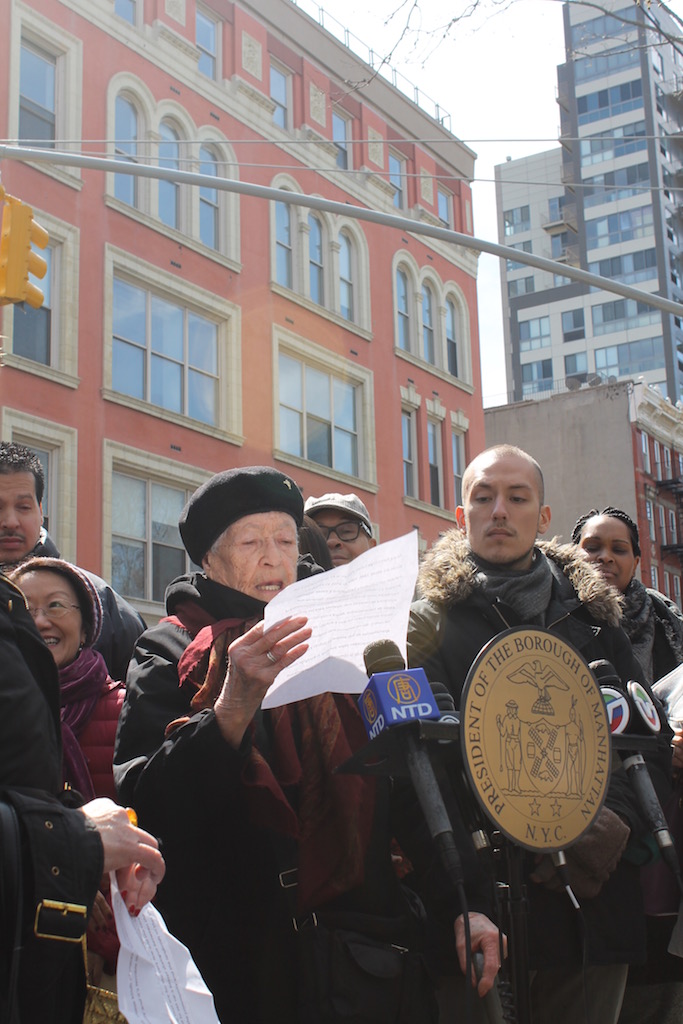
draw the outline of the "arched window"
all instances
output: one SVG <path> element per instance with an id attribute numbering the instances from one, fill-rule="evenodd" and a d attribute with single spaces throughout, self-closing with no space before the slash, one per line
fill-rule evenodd
<path id="1" fill-rule="evenodd" d="M 293 285 L 292 264 L 292 247 L 291 214 L 288 204 L 277 202 L 275 206 L 276 232 L 276 280 L 278 284 L 291 289 Z"/>
<path id="2" fill-rule="evenodd" d="M 399 268 L 396 272 L 396 296 L 397 318 L 397 333 L 398 331 L 397 343 L 399 348 L 405 351 L 410 351 L 410 316 L 408 294 L 408 281 L 406 273 Z"/>
<path id="3" fill-rule="evenodd" d="M 422 354 L 424 359 L 430 364 L 435 365 L 435 346 L 434 333 L 433 296 L 431 290 L 428 285 L 423 285 L 422 290 L 422 326 L 423 348 Z"/>
<path id="4" fill-rule="evenodd" d="M 338 237 L 339 243 L 339 278 L 340 312 L 343 317 L 351 322 L 354 318 L 353 271 L 353 253 L 351 240 L 345 232 L 340 232 Z"/>
<path id="5" fill-rule="evenodd" d="M 312 213 L 308 215 L 309 234 L 309 278 L 310 298 L 319 305 L 324 305 L 324 279 L 323 256 L 323 236 L 320 221 Z"/>
<path id="6" fill-rule="evenodd" d="M 219 245 L 219 208 L 218 189 L 203 185 L 199 188 L 199 229 L 201 242 L 209 248 L 218 249 Z M 218 177 L 218 164 L 217 159 L 212 150 L 205 146 L 201 146 L 199 152 L 199 172 L 204 175 Z"/>
<path id="7" fill-rule="evenodd" d="M 159 180 L 159 204 L 158 210 L 160 220 L 170 227 L 177 228 L 179 219 L 179 184 L 174 181 Z M 162 122 L 160 126 L 159 159 L 159 167 L 178 171 L 180 162 L 180 147 L 178 135 L 174 128 L 166 122 Z"/>
<path id="8" fill-rule="evenodd" d="M 459 376 L 457 340 L 457 324 L 455 303 L 449 299 L 446 303 L 446 334 L 447 362 L 448 372 L 455 377 Z"/>
<path id="9" fill-rule="evenodd" d="M 115 104 L 115 154 L 117 159 L 135 161 L 137 157 L 138 121 L 137 113 L 132 103 L 122 96 L 117 96 Z M 116 198 L 132 206 L 137 206 L 137 180 L 135 175 L 121 174 L 115 174 L 114 194 Z"/>

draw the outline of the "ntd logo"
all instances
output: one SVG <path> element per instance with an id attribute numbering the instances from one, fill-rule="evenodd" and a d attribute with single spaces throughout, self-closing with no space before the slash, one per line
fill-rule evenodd
<path id="1" fill-rule="evenodd" d="M 375 695 L 372 691 L 366 688 L 362 696 L 362 711 L 367 722 L 371 725 L 374 723 L 378 713 L 378 707 Z"/>
<path id="2" fill-rule="evenodd" d="M 418 683 L 414 676 L 404 673 L 397 673 L 389 678 L 387 682 L 387 694 L 398 704 L 415 704 L 419 699 L 421 691 Z"/>

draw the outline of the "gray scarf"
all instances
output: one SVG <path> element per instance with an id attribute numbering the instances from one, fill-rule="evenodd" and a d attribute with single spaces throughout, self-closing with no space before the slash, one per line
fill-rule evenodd
<path id="1" fill-rule="evenodd" d="M 490 600 L 498 600 L 510 606 L 519 616 L 522 621 L 529 624 L 545 625 L 545 614 L 550 602 L 553 578 L 547 558 L 539 550 L 535 549 L 531 568 L 527 570 L 507 570 L 478 558 L 474 553 L 469 554 L 471 559 L 477 567 L 476 582 Z"/>

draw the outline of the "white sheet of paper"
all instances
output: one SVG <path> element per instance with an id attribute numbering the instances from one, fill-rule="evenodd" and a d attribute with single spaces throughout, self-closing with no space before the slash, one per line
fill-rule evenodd
<path id="1" fill-rule="evenodd" d="M 131 918 L 120 895 L 113 872 L 111 876 L 112 902 L 120 946 L 117 967 L 117 984 L 119 1008 L 130 1024 L 219 1024 L 212 997 L 186 947 L 169 932 L 161 915 L 149 902 L 136 918 Z"/>
<path id="2" fill-rule="evenodd" d="M 282 670 L 264 698 L 263 708 L 272 708 L 325 692 L 360 693 L 368 683 L 363 658 L 364 647 L 374 640 L 393 639 L 405 657 L 408 620 L 418 569 L 418 541 L 417 530 L 410 533 L 372 548 L 348 564 L 290 585 L 267 604 L 264 619 L 266 629 L 290 615 L 307 615 L 312 634 L 307 653 L 290 667 Z"/>

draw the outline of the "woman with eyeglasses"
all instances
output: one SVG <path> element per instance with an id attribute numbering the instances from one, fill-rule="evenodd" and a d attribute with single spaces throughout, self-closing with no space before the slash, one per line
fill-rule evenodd
<path id="1" fill-rule="evenodd" d="M 118 803 L 113 780 L 112 764 L 116 728 L 125 693 L 123 683 L 111 680 L 102 655 L 93 648 L 101 629 L 102 607 L 98 593 L 88 577 L 77 567 L 59 558 L 35 557 L 20 565 L 11 575 L 11 579 L 24 593 L 30 613 L 58 668 L 60 691 L 64 784 L 78 791 L 87 801 L 97 797 L 108 797 Z M 88 930 L 88 957 L 91 980 L 96 984 L 101 984 L 103 972 L 114 976 L 119 945 L 111 909 L 104 893 L 98 892 Z"/>

